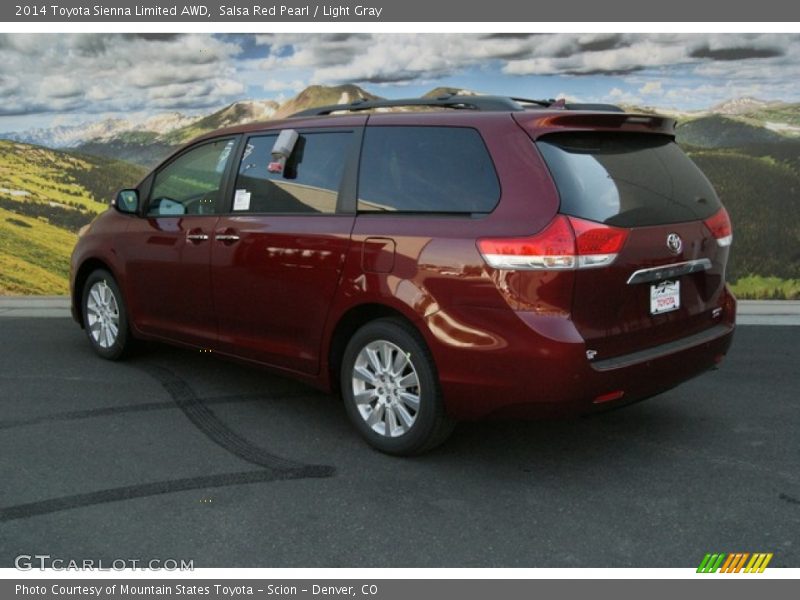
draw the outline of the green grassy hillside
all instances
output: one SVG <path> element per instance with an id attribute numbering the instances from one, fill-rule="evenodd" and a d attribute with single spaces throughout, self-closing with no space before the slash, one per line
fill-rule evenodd
<path id="1" fill-rule="evenodd" d="M 746 149 L 716 150 L 693 150 L 689 154 L 711 181 L 728 210 L 734 226 L 734 240 L 728 272 L 728 280 L 735 281 L 750 274 L 791 279 L 800 279 L 800 181 L 800 177 L 789 161 L 779 160 L 769 154 L 755 155 L 748 154 Z"/>
<path id="2" fill-rule="evenodd" d="M 783 279 L 775 277 L 766 277 L 751 275 L 739 279 L 731 286 L 737 297 L 741 299 L 768 300 L 800 300 L 800 279 Z"/>
<path id="3" fill-rule="evenodd" d="M 77 150 L 84 154 L 102 157 L 113 160 L 136 164 L 149 169 L 154 167 L 173 152 L 178 146 L 171 143 L 166 143 L 158 140 L 157 135 L 152 132 L 142 132 L 136 135 L 125 135 L 113 140 L 102 142 L 89 142 L 81 145 Z"/>
<path id="4" fill-rule="evenodd" d="M 694 146 L 709 148 L 716 148 L 737 147 L 757 143 L 769 143 L 782 141 L 783 136 L 768 129 L 742 121 L 717 115 L 713 115 L 692 120 L 679 124 L 676 130 L 676 136 L 679 143 Z"/>
<path id="5" fill-rule="evenodd" d="M 69 257 L 79 229 L 108 207 L 108 201 L 119 188 L 136 184 L 143 174 L 143 169 L 126 163 L 52 150 L 35 146 L 0 140 L 0 294 L 65 294 L 68 290 Z"/>
<path id="6" fill-rule="evenodd" d="M 742 117 L 753 122 L 761 123 L 770 122 L 796 126 L 800 126 L 800 104 L 794 103 L 778 103 L 778 104 L 766 106 L 756 111 L 743 113 Z"/>

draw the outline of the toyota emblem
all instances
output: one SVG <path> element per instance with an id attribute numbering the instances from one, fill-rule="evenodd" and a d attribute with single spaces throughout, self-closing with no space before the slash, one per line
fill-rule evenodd
<path id="1" fill-rule="evenodd" d="M 681 252 L 683 244 L 680 236 L 676 233 L 670 233 L 667 237 L 666 244 L 669 249 L 672 253 L 677 255 Z"/>

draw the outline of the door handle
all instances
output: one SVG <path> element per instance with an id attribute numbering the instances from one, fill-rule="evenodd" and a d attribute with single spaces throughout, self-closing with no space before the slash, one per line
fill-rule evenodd
<path id="1" fill-rule="evenodd" d="M 240 237 L 235 230 L 231 229 L 227 229 L 220 232 L 215 233 L 215 239 L 222 242 L 227 244 L 231 244 L 239 241 Z"/>
<path id="2" fill-rule="evenodd" d="M 203 233 L 198 230 L 192 230 L 186 234 L 187 241 L 195 242 L 199 242 L 208 240 L 209 238 L 208 234 Z"/>

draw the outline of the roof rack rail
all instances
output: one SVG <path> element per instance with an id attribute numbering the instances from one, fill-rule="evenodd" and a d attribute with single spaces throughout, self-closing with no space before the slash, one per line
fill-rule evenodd
<path id="1" fill-rule="evenodd" d="M 293 117 L 322 116 L 341 111 L 361 111 L 381 108 L 421 106 L 426 107 L 441 107 L 459 109 L 467 109 L 483 111 L 523 111 L 523 107 L 511 98 L 499 96 L 462 96 L 449 94 L 431 98 L 415 98 L 391 100 L 358 100 L 349 104 L 330 105 L 308 109 L 291 115 Z"/>
<path id="2" fill-rule="evenodd" d="M 549 108 L 554 106 L 558 101 L 554 99 L 532 99 L 517 97 L 511 97 L 510 99 L 516 102 L 521 105 L 531 104 L 540 106 L 545 108 Z"/>
<path id="3" fill-rule="evenodd" d="M 336 112 L 355 112 L 382 108 L 405 107 L 437 107 L 483 111 L 509 111 L 514 112 L 525 111 L 525 104 L 533 104 L 543 108 L 558 108 L 570 110 L 597 110 L 619 112 L 625 112 L 620 107 L 608 104 L 567 104 L 562 100 L 549 99 L 545 100 L 536 100 L 513 97 L 480 95 L 463 95 L 445 94 L 431 98 L 414 98 L 391 100 L 369 100 L 361 99 L 348 104 L 340 104 L 317 107 L 294 113 L 290 117 L 300 117 L 323 116 Z"/>

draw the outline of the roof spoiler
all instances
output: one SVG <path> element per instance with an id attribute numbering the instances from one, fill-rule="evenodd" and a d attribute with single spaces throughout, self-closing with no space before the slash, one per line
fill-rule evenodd
<path id="1" fill-rule="evenodd" d="M 637 114 L 621 112 L 599 112 L 593 113 L 565 112 L 561 114 L 545 114 L 539 115 L 530 112 L 514 116 L 518 123 L 524 127 L 536 138 L 552 133 L 564 131 L 616 131 L 663 134 L 674 138 L 676 123 L 675 119 L 659 115 L 647 114 Z"/>

